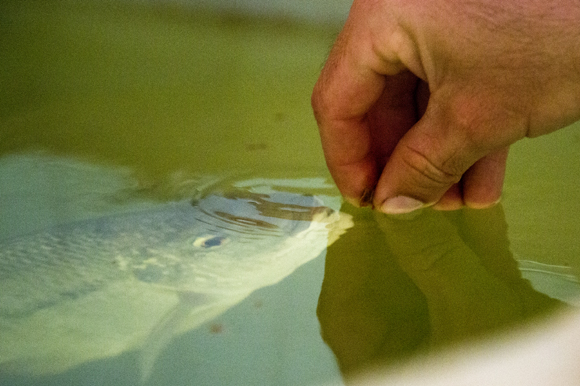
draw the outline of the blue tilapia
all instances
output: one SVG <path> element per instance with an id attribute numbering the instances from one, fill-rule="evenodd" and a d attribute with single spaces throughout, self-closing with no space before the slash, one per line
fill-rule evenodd
<path id="1" fill-rule="evenodd" d="M 133 349 L 141 349 L 141 370 L 144 379 L 148 377 L 158 353 L 176 334 L 192 329 L 222 313 L 245 298 L 256 289 L 279 282 L 298 267 L 323 253 L 328 245 L 352 224 L 350 218 L 328 207 L 316 196 L 278 191 L 261 193 L 245 187 L 204 195 L 197 199 L 159 204 L 152 207 L 53 226 L 45 230 L 0 241 L 0 367 L 6 371 L 29 371 L 35 373 L 59 372 L 83 362 L 115 355 Z"/>

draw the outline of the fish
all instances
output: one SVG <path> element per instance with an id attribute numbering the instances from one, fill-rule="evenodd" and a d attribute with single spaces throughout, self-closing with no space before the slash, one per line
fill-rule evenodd
<path id="1" fill-rule="evenodd" d="M 206 192 L 195 198 L 160 203 L 123 212 L 52 225 L 45 229 L 0 240 L 0 371 L 41 375 L 61 372 L 85 362 L 115 356 L 130 350 L 139 350 L 139 365 L 142 381 L 149 379 L 158 355 L 176 336 L 210 321 L 246 298 L 257 289 L 278 283 L 301 266 L 324 253 L 327 247 L 352 225 L 351 217 L 326 205 L 324 197 L 279 189 L 261 189 L 241 183 L 222 190 Z"/>

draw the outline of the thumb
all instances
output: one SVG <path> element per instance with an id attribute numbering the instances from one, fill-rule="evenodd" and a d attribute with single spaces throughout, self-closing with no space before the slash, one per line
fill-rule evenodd
<path id="1" fill-rule="evenodd" d="M 486 138 L 486 134 L 493 135 L 486 127 L 473 120 L 449 119 L 450 115 L 434 109 L 431 104 L 423 117 L 401 139 L 393 151 L 378 181 L 374 197 L 374 205 L 384 213 L 404 213 L 437 203 L 452 186 L 456 186 L 469 169 L 478 161 L 493 151 L 493 138 Z M 479 178 L 480 181 L 491 181 L 495 184 L 500 184 L 499 191 L 503 182 L 503 170 L 501 166 L 488 172 L 493 174 L 499 171 L 502 178 Z"/>

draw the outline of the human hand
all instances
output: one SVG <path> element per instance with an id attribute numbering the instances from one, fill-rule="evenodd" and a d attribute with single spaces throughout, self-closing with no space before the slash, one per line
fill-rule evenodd
<path id="1" fill-rule="evenodd" d="M 580 13 L 580 5 L 572 0 L 546 1 L 527 0 L 518 2 L 441 0 L 425 2 L 418 0 L 355 0 L 346 23 L 333 48 L 313 92 L 312 102 L 328 167 L 341 193 L 354 205 L 371 205 L 387 213 L 403 213 L 431 204 L 440 209 L 454 209 L 464 205 L 477 208 L 489 206 L 499 200 L 503 183 L 508 146 L 522 138 L 543 135 L 580 119 Z"/>

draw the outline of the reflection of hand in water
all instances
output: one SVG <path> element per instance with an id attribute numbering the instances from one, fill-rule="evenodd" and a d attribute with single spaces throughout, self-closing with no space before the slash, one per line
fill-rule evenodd
<path id="1" fill-rule="evenodd" d="M 501 205 L 484 211 L 466 210 L 446 213 L 427 211 L 413 222 L 380 215 L 375 218 L 384 232 L 387 243 L 397 262 L 419 288 L 426 297 L 429 311 L 431 328 L 431 344 L 451 341 L 501 327 L 526 318 L 554 305 L 556 301 L 533 290 L 529 282 L 522 279 L 509 248 L 507 229 Z"/>
<path id="2" fill-rule="evenodd" d="M 484 211 L 466 210 L 446 213 L 427 210 L 410 221 L 356 209 L 355 227 L 328 249 L 325 276 L 319 301 L 318 313 L 324 338 L 336 355 L 343 373 L 347 378 L 368 365 L 393 362 L 420 350 L 476 336 L 489 331 L 508 327 L 556 306 L 560 303 L 533 290 L 528 281 L 522 279 L 509 249 L 506 226 L 501 205 Z"/>

